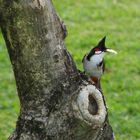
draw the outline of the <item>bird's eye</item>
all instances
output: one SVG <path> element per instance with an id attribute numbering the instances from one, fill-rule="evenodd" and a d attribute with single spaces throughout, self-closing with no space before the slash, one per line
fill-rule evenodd
<path id="1" fill-rule="evenodd" d="M 93 49 L 96 51 L 94 52 L 98 51 L 96 52 L 100 51 L 102 51 L 98 48 Z"/>
<path id="2" fill-rule="evenodd" d="M 94 49 L 95 53 L 96 54 L 100 54 L 102 51 L 101 52 L 100 48 L 96 48 Z"/>

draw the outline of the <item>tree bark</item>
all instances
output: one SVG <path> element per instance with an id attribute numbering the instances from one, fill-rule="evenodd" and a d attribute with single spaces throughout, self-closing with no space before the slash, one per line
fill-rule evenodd
<path id="1" fill-rule="evenodd" d="M 77 69 L 70 55 L 64 46 L 64 39 L 67 33 L 65 25 L 56 14 L 52 4 L 51 0 L 0 0 L 0 24 L 14 71 L 20 103 L 20 112 L 15 131 L 13 133 L 9 138 L 9 140 L 113 140 L 114 138 L 112 129 L 108 121 L 107 109 L 105 103 L 103 96 L 100 90 L 98 89 L 87 80 L 85 75 L 80 73 Z"/>

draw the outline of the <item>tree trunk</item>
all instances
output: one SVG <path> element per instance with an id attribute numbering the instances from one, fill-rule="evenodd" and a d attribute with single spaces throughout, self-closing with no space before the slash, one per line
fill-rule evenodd
<path id="1" fill-rule="evenodd" d="M 64 47 L 64 39 L 67 33 L 65 26 L 56 14 L 52 4 L 51 0 L 0 0 L 0 24 L 7 47 L 15 76 L 20 103 L 20 113 L 15 130 L 8 140 L 114 140 L 112 129 L 109 124 L 106 106 L 102 93 L 84 77 L 87 77 L 78 71 L 70 55 Z"/>

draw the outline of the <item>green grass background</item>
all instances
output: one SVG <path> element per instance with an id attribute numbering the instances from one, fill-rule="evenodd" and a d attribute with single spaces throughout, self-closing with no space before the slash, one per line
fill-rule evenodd
<path id="1" fill-rule="evenodd" d="M 109 112 L 109 118 L 113 128 L 117 140 L 140 140 L 140 44 L 140 0 L 100 0 L 53 0 L 57 11 L 62 19 L 65 21 L 69 34 L 66 40 L 66 45 L 68 49 L 73 57 L 76 63 L 78 68 L 82 70 L 82 65 L 81 60 L 85 53 L 89 51 L 102 37 L 107 36 L 107 40 L 106 45 L 118 51 L 118 55 L 109 55 L 109 54 L 105 56 L 106 64 L 107 69 L 102 79 L 102 84 L 103 90 L 106 100 Z M 6 139 L 14 129 L 19 110 L 19 103 L 16 91 L 16 87 L 11 65 L 9 59 L 5 45 L 2 35 L 0 35 L 0 140 L 6 140 Z"/>

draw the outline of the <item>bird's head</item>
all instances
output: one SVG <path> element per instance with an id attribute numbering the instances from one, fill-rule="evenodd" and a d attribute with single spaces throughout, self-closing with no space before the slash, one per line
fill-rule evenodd
<path id="1" fill-rule="evenodd" d="M 92 50 L 95 54 L 99 54 L 103 52 L 108 52 L 116 54 L 118 53 L 112 49 L 106 47 L 105 44 L 106 36 L 100 40 L 97 46 L 92 49 Z"/>
<path id="2" fill-rule="evenodd" d="M 90 52 L 87 57 L 88 60 L 90 60 L 90 57 L 94 55 L 100 55 L 100 54 L 108 52 L 111 53 L 117 54 L 118 53 L 114 50 L 106 47 L 105 44 L 106 36 L 100 40 L 97 46 L 93 48 Z"/>

